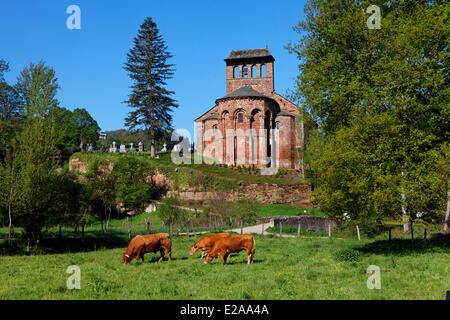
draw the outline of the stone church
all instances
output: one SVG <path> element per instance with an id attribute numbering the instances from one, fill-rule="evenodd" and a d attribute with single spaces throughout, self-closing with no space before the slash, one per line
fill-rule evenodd
<path id="1" fill-rule="evenodd" d="M 250 166 L 260 168 L 281 168 L 300 169 L 300 152 L 303 142 L 303 126 L 299 109 L 294 104 L 274 91 L 274 58 L 267 48 L 233 51 L 225 58 L 226 66 L 226 95 L 216 100 L 212 108 L 195 120 L 196 148 L 195 154 L 203 157 L 203 161 L 207 163 L 217 162 L 230 165 Z"/>

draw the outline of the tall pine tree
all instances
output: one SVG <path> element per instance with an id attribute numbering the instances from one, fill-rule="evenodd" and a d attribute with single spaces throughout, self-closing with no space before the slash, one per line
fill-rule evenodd
<path id="1" fill-rule="evenodd" d="M 172 78 L 174 73 L 173 64 L 166 63 L 172 56 L 168 51 L 164 41 L 155 23 L 149 16 L 140 27 L 138 34 L 134 40 L 134 46 L 127 55 L 127 61 L 124 68 L 128 72 L 131 79 L 133 80 L 132 91 L 126 103 L 135 110 L 130 112 L 125 120 L 125 124 L 130 130 L 137 129 L 145 129 L 148 133 L 150 145 L 151 157 L 155 157 L 155 140 L 165 135 L 171 128 L 172 117 L 171 113 L 173 109 L 178 107 L 175 100 L 170 97 L 175 93 L 165 88 L 167 80 Z"/>

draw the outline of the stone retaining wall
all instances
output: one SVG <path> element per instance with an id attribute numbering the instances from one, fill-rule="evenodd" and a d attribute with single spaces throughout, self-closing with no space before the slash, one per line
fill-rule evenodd
<path id="1" fill-rule="evenodd" d="M 262 183 L 258 184 L 243 184 L 236 189 L 231 191 L 224 196 L 227 201 L 237 201 L 237 200 L 253 198 L 264 204 L 289 204 L 301 207 L 311 207 L 310 196 L 311 192 L 310 185 L 306 183 L 300 184 L 277 184 Z M 191 200 L 200 201 L 218 198 L 219 194 L 216 192 L 209 191 L 205 192 L 187 191 L 168 191 L 167 196 L 176 196 L 183 200 Z"/>

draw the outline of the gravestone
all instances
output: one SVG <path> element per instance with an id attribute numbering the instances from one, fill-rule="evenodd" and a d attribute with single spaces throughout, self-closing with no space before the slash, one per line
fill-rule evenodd
<path id="1" fill-rule="evenodd" d="M 118 151 L 122 153 L 126 152 L 126 148 L 125 145 L 121 144 L 123 145 L 120 145 L 120 150 Z"/>
<path id="2" fill-rule="evenodd" d="M 130 152 L 135 152 L 134 145 L 133 143 L 130 143 Z"/>
<path id="3" fill-rule="evenodd" d="M 163 145 L 163 150 L 162 148 L 161 152 L 166 152 L 167 150 L 166 146 L 167 148 L 167 144 L 165 142 Z"/>
<path id="4" fill-rule="evenodd" d="M 143 147 L 143 143 L 141 142 L 139 142 L 138 147 L 138 152 L 144 152 Z"/>
<path id="5" fill-rule="evenodd" d="M 117 150 L 116 146 L 116 142 L 114 141 L 113 140 L 113 144 L 111 148 L 110 147 L 110 152 L 115 153 Z"/>

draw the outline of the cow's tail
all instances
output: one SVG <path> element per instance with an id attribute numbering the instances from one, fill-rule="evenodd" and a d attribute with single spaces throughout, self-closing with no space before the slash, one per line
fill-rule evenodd
<path id="1" fill-rule="evenodd" d="M 253 238 L 253 248 L 251 256 L 251 261 L 253 264 L 253 259 L 255 254 L 256 248 L 256 242 L 254 236 Z"/>

